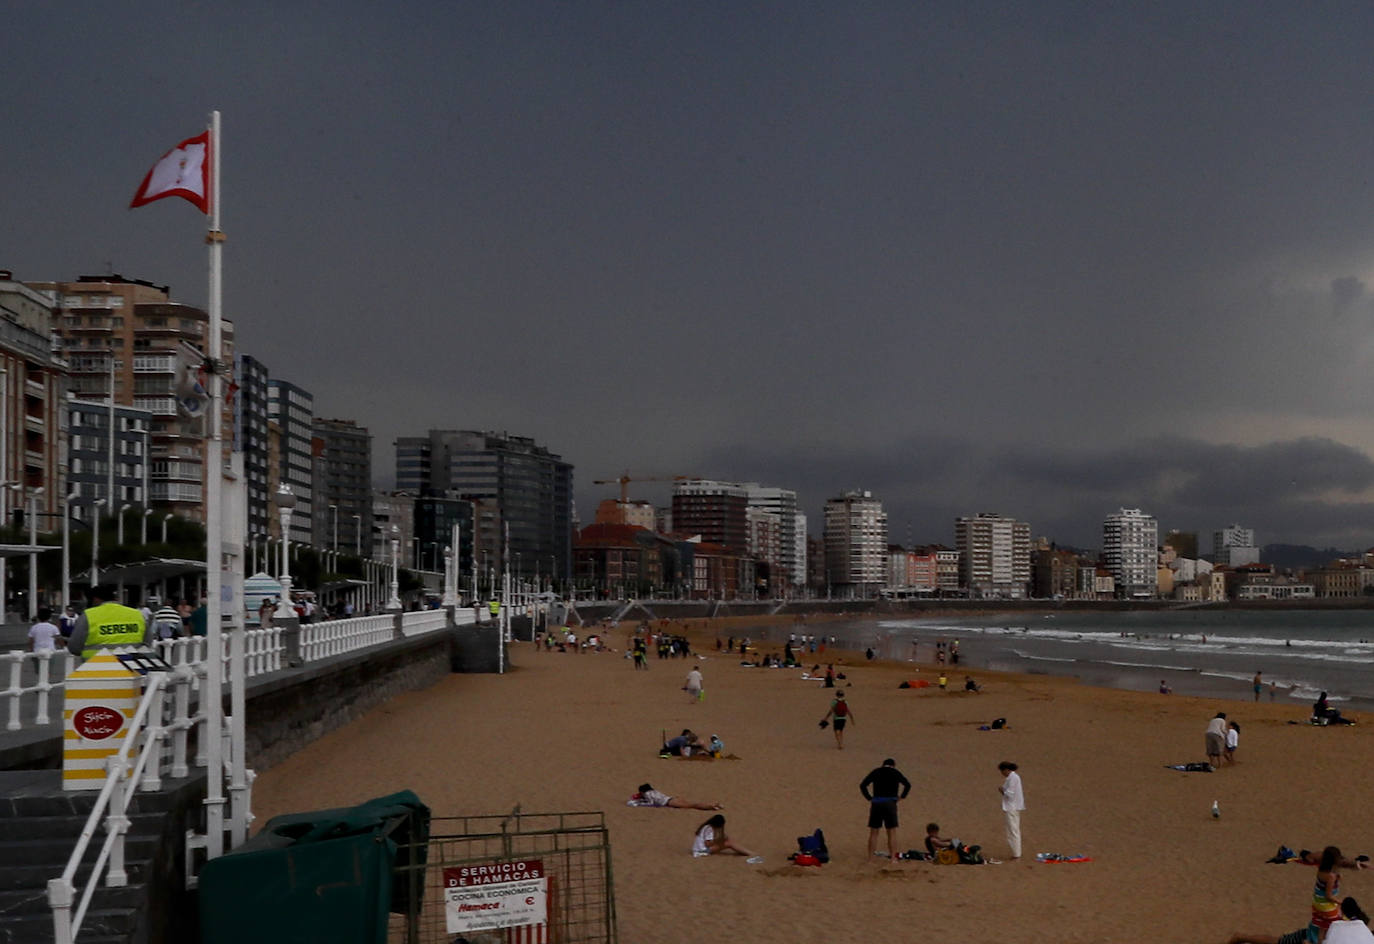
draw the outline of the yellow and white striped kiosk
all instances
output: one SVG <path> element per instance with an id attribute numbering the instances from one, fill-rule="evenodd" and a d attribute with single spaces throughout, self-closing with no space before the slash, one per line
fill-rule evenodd
<path id="1" fill-rule="evenodd" d="M 65 689 L 64 719 L 63 787 L 67 791 L 100 790 L 107 775 L 106 760 L 119 752 L 136 713 L 142 692 L 141 673 L 126 666 L 111 650 L 101 650 L 85 661 L 67 677 Z"/>

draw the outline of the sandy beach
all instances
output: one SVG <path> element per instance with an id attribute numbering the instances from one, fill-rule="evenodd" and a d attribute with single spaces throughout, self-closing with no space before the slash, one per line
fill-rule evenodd
<path id="1" fill-rule="evenodd" d="M 621 941 L 684 942 L 727 935 L 748 942 L 907 940 L 1011 941 L 1043 936 L 1062 941 L 1221 942 L 1237 929 L 1284 933 L 1306 923 L 1313 869 L 1264 862 L 1280 844 L 1309 849 L 1335 842 L 1349 855 L 1374 851 L 1374 833 L 1363 806 L 1374 765 L 1370 724 L 1328 729 L 1287 723 L 1307 714 L 1293 705 L 1226 701 L 1090 688 L 1069 679 L 974 672 L 985 693 L 956 693 L 964 674 L 950 673 L 951 690 L 898 688 L 913 666 L 865 662 L 860 653 L 833 654 L 855 716 L 840 752 L 830 731 L 817 728 L 833 694 L 794 670 L 748 668 L 713 648 L 715 634 L 748 633 L 744 625 L 692 623 L 704 659 L 649 660 L 649 670 L 636 672 L 620 651 L 573 656 L 513 643 L 507 676 L 454 675 L 428 690 L 402 696 L 259 775 L 253 794 L 259 823 L 277 814 L 342 805 L 409 787 L 440 816 L 531 811 L 605 810 L 613 853 Z M 867 807 L 857 785 L 888 755 L 914 784 L 901 808 L 901 849 L 920 847 L 927 820 L 1000 860 L 1007 856 L 999 794 L 998 761 L 1018 762 L 1026 793 L 1022 862 L 974 866 L 866 861 Z M 765 857 L 759 866 L 733 856 L 691 857 L 691 835 L 708 812 L 627 807 L 624 802 L 645 780 L 672 796 L 724 803 L 729 836 Z M 1205 723 L 1221 709 L 1243 726 L 1237 764 L 1214 773 L 1177 773 L 1164 765 L 1204 760 Z M 693 761 L 657 757 L 660 734 L 685 728 L 720 736 L 739 760 Z M 824 828 L 833 858 L 824 868 L 798 868 L 787 863 L 798 835 Z M 1374 905 L 1374 872 L 1346 872 L 1342 891 Z M 680 689 L 692 664 L 705 676 L 705 699 L 693 704 Z M 1047 865 L 1034 862 L 1036 852 L 1085 853 L 1092 863 Z M 996 716 L 1009 720 L 1005 731 L 978 730 Z M 623 649 L 625 632 L 617 631 L 609 643 Z M 919 677 L 934 681 L 934 667 L 922 666 Z"/>

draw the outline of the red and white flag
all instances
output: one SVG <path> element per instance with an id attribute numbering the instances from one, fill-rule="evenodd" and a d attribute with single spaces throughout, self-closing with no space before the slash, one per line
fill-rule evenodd
<path id="1" fill-rule="evenodd" d="M 204 213 L 209 213 L 210 189 L 210 133 L 208 130 L 197 136 L 183 141 L 159 159 L 145 177 L 129 207 L 135 208 L 165 197 L 177 196 L 188 200 Z"/>

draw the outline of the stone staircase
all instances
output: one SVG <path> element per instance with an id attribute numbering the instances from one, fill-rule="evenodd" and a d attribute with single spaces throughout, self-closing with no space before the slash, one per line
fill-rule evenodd
<path id="1" fill-rule="evenodd" d="M 78 944 L 146 944 L 195 939 L 194 910 L 183 888 L 184 833 L 192 816 L 198 815 L 204 794 L 204 776 L 164 781 L 161 792 L 135 794 L 130 807 L 130 828 L 126 837 L 125 858 L 129 884 L 118 888 L 98 887 L 77 938 Z M 62 874 L 96 798 L 96 792 L 63 793 L 60 770 L 0 771 L 0 944 L 45 944 L 53 941 L 53 918 L 47 900 L 47 881 Z M 101 830 L 93 837 L 76 878 L 78 899 L 106 835 Z"/>

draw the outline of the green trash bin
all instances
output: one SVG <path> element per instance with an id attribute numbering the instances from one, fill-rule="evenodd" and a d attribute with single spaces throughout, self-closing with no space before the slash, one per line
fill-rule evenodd
<path id="1" fill-rule="evenodd" d="M 352 807 L 273 817 L 257 835 L 232 852 L 204 864 L 198 885 L 202 944 L 353 944 L 386 944 L 389 912 L 407 913 L 423 893 L 430 811 L 412 791 L 403 791 Z"/>

